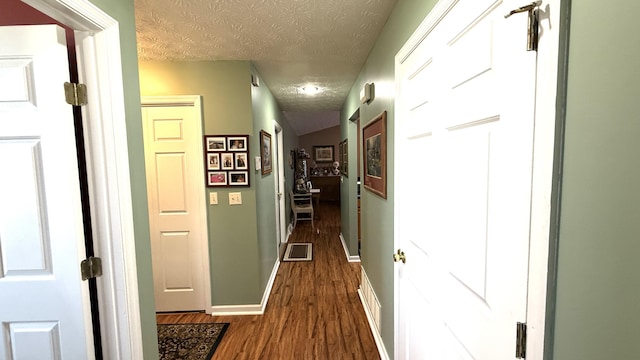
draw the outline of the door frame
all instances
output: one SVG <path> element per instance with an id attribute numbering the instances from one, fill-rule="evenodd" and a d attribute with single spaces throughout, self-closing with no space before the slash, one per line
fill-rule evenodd
<path id="1" fill-rule="evenodd" d="M 545 336 L 548 305 L 552 308 L 552 298 L 548 302 L 547 283 L 556 276 L 549 271 L 549 262 L 550 247 L 556 224 L 558 181 L 560 174 L 555 170 L 560 159 L 562 144 L 562 138 L 558 136 L 563 120 L 562 110 L 556 110 L 557 98 L 563 94 L 558 80 L 563 78 L 565 70 L 561 64 L 566 62 L 566 51 L 560 48 L 560 44 L 566 44 L 567 32 L 561 32 L 561 10 L 568 6 L 566 0 L 542 0 L 539 6 L 541 34 L 537 56 L 536 92 L 534 139 L 529 252 L 529 276 L 527 298 L 527 358 L 542 359 L 544 354 Z M 455 5 L 458 0 L 440 0 L 398 52 L 395 57 L 396 80 L 396 93 L 399 93 L 399 64 L 427 37 L 430 32 Z M 398 282 L 399 266 L 394 271 L 394 357 L 399 357 L 400 340 L 398 336 L 399 325 L 399 291 Z M 398 226 L 395 225 L 394 248 L 400 248 L 401 242 L 397 233 Z M 397 165 L 402 154 L 396 151 L 393 155 Z M 395 130 L 396 137 L 394 141 L 399 141 L 400 131 Z M 399 209 L 394 209 L 394 215 L 398 217 Z M 401 193 L 401 189 L 396 187 L 395 194 Z M 394 116 L 399 116 L 399 111 L 396 107 Z"/>
<path id="2" fill-rule="evenodd" d="M 21 0 L 25 3 L 75 30 L 80 82 L 87 84 L 89 104 L 82 108 L 83 122 L 86 130 L 85 135 L 88 177 L 96 253 L 103 259 L 103 275 L 98 282 L 98 290 L 101 300 L 99 304 L 104 359 L 143 359 L 143 346 L 137 273 L 135 240 L 127 139 L 125 105 L 123 86 L 122 63 L 118 22 L 91 3 L 85 0 Z"/>
<path id="3" fill-rule="evenodd" d="M 286 243 L 288 239 L 288 227 L 286 221 L 286 191 L 284 190 L 286 185 L 285 180 L 284 155 L 284 143 L 283 129 L 279 123 L 273 120 L 276 149 L 276 159 L 277 163 L 276 170 L 276 177 L 274 182 L 276 197 L 275 201 L 277 220 L 279 226 L 277 226 L 277 233 L 281 236 L 277 236 L 277 249 L 279 254 L 281 244 Z"/>
<path id="4" fill-rule="evenodd" d="M 210 314 L 212 313 L 210 269 L 210 260 L 208 232 L 206 196 L 206 190 L 203 181 L 200 181 L 198 188 L 198 202 L 196 206 L 199 210 L 200 214 L 198 221 L 201 229 L 204 229 L 203 236 L 200 240 L 201 251 L 203 257 L 202 261 L 203 269 L 203 284 L 201 284 L 203 291 L 203 301 L 205 313 Z M 202 104 L 201 96 L 197 95 L 176 95 L 174 96 L 141 96 L 141 107 L 164 107 L 175 106 L 190 107 L 194 108 L 197 115 L 198 129 L 198 139 L 203 139 Z M 196 170 L 196 177 L 201 180 L 206 178 L 203 166 L 199 166 Z M 199 164 L 205 164 L 203 152 L 198 152 Z"/>

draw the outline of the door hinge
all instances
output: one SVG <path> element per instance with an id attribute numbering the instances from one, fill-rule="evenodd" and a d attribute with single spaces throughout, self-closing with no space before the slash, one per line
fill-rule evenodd
<path id="1" fill-rule="evenodd" d="M 516 341 L 516 359 L 526 359 L 526 352 L 527 330 L 526 323 L 517 322 Z"/>
<path id="2" fill-rule="evenodd" d="M 65 82 L 64 84 L 65 96 L 66 102 L 71 105 L 76 106 L 81 106 L 87 104 L 87 92 L 86 85 L 84 84 Z"/>
<path id="3" fill-rule="evenodd" d="M 102 276 L 102 263 L 100 257 L 89 257 L 81 262 L 81 270 L 82 280 L 85 280 Z"/>
<path id="4" fill-rule="evenodd" d="M 538 11 L 536 8 L 542 3 L 538 0 L 529 4 L 513 10 L 504 16 L 507 18 L 512 15 L 523 12 L 527 12 L 528 16 L 527 35 L 527 51 L 537 51 L 538 49 L 539 34 Z"/>

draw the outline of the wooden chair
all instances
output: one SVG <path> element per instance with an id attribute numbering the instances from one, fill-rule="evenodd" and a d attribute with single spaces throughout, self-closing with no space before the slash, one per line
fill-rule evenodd
<path id="1" fill-rule="evenodd" d="M 294 214 L 294 222 L 293 227 L 295 228 L 298 220 L 311 220 L 312 224 L 312 229 L 315 229 L 313 220 L 314 216 L 314 212 L 311 193 L 305 194 L 294 194 L 293 191 L 290 191 L 290 202 L 291 208 Z M 299 218 L 297 214 L 306 214 L 309 216 Z"/>

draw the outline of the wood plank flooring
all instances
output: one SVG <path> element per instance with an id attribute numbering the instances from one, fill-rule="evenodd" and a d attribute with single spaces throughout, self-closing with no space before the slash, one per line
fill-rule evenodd
<path id="1" fill-rule="evenodd" d="M 367 360 L 380 358 L 357 292 L 360 273 L 360 263 L 348 263 L 339 238 L 340 228 L 340 207 L 330 203 L 320 203 L 320 220 L 315 221 L 319 234 L 312 230 L 310 221 L 299 222 L 288 242 L 309 242 L 313 244 L 313 260 L 309 262 L 281 262 L 264 315 L 252 316 L 212 316 L 200 313 L 168 314 L 157 314 L 158 324 L 176 323 L 227 322 L 231 325 L 214 355 L 213 360 L 237 360 L 338 359 Z"/>

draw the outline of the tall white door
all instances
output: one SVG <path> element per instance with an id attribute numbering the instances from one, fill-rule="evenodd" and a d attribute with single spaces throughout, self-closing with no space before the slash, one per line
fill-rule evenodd
<path id="1" fill-rule="evenodd" d="M 84 243 L 72 107 L 64 101 L 63 83 L 70 80 L 64 30 L 54 25 L 0 27 L 0 149 L 0 295 L 0 359 L 94 359 L 89 298 L 87 286 L 81 279 L 79 265 L 84 256 Z"/>
<path id="2" fill-rule="evenodd" d="M 397 263 L 397 359 L 515 359 L 516 322 L 526 322 L 530 209 L 536 52 L 526 52 L 527 13 L 505 19 L 506 12 L 526 4 L 513 1 L 476 0 L 442 1 L 396 57 L 398 92 L 396 112 L 396 184 L 396 243 L 406 257 L 406 264 Z"/>
<path id="3" fill-rule="evenodd" d="M 201 118 L 199 105 L 148 104 L 149 98 L 144 98 L 142 112 L 145 146 L 145 158 L 147 177 L 147 185 L 156 311 L 180 311 L 207 310 L 206 298 L 209 287 L 206 282 L 209 278 L 207 230 L 205 214 L 204 171 Z"/>

